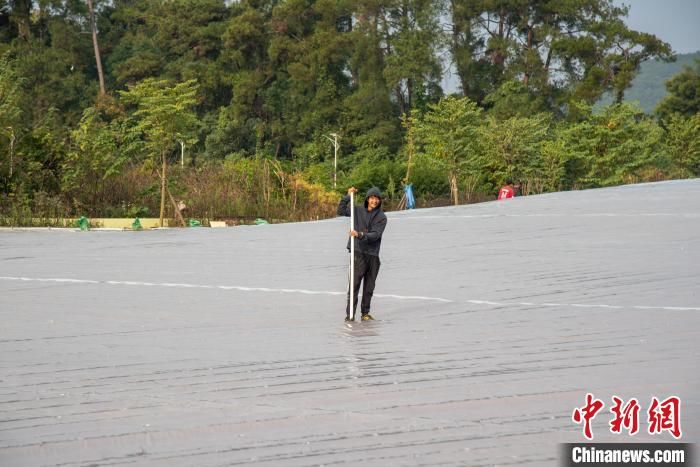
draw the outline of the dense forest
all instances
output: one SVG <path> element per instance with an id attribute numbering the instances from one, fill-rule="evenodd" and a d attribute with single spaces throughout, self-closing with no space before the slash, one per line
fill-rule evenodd
<path id="1" fill-rule="evenodd" d="M 627 10 L 607 0 L 247 0 L 0 0 L 0 224 L 24 225 L 83 215 L 105 217 L 174 217 L 176 201 L 185 201 L 187 216 L 202 219 L 250 219 L 295 220 L 331 217 L 340 194 L 350 185 L 364 189 L 376 184 L 386 193 L 386 206 L 397 206 L 405 185 L 411 183 L 420 206 L 446 201 L 460 203 L 491 199 L 507 177 L 520 181 L 524 194 L 696 176 L 700 173 L 700 64 L 687 67 L 667 83 L 668 94 L 651 115 L 624 101 L 625 92 L 646 60 L 674 61 L 672 48 L 652 34 L 629 29 L 624 22 Z M 456 70 L 461 92 L 446 96 L 440 84 L 446 67 Z M 593 106 L 608 92 L 612 103 L 600 109 Z"/>

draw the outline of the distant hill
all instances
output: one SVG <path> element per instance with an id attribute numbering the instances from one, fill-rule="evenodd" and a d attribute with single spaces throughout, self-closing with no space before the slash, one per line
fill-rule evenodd
<path id="1" fill-rule="evenodd" d="M 625 93 L 625 101 L 629 102 L 638 101 L 646 113 L 652 113 L 658 103 L 666 94 L 665 82 L 681 71 L 686 66 L 693 67 L 695 59 L 700 59 L 700 51 L 689 54 L 679 54 L 676 61 L 672 63 L 667 63 L 660 61 L 649 61 L 645 62 L 641 65 L 639 73 L 632 83 L 632 86 Z M 605 95 L 598 104 L 603 105 L 610 104 L 613 100 L 611 95 Z"/>

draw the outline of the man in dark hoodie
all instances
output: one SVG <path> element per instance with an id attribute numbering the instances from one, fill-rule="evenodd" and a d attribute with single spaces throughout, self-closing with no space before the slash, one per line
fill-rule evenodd
<path id="1" fill-rule="evenodd" d="M 350 240 L 355 242 L 353 298 L 353 321 L 358 299 L 360 283 L 363 282 L 363 290 L 361 306 L 361 320 L 366 321 L 375 319 L 370 315 L 370 305 L 380 265 L 379 254 L 382 235 L 387 223 L 387 219 L 381 208 L 381 191 L 373 186 L 367 193 L 363 205 L 355 205 L 354 220 L 354 229 L 350 229 L 350 237 L 347 247 L 350 251 Z M 337 209 L 337 214 L 341 216 L 350 216 L 350 193 L 357 193 L 357 188 L 351 187 L 347 195 L 342 198 Z M 347 296 L 346 315 L 346 321 L 350 321 L 350 289 Z"/>

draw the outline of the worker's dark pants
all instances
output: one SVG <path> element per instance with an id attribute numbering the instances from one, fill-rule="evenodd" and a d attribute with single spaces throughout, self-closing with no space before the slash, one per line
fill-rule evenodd
<path id="1" fill-rule="evenodd" d="M 357 308 L 359 288 L 362 281 L 363 285 L 361 311 L 362 315 L 370 313 L 370 304 L 375 286 L 375 282 L 380 268 L 380 260 L 378 256 L 371 255 L 359 252 L 355 252 L 354 261 L 353 317 Z M 348 289 L 346 311 L 346 316 L 349 316 L 349 311 L 350 291 Z"/>

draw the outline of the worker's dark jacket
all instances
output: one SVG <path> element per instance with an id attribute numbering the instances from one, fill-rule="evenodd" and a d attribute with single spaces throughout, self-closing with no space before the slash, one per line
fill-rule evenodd
<path id="1" fill-rule="evenodd" d="M 354 222 L 354 229 L 360 233 L 360 238 L 355 238 L 355 251 L 375 256 L 379 256 L 382 235 L 387 223 L 387 218 L 381 209 L 381 193 L 378 188 L 374 187 L 368 191 L 363 205 L 355 205 Z M 346 195 L 341 199 L 336 213 L 340 216 L 350 216 L 350 196 Z M 371 211 L 367 210 L 369 196 L 377 196 L 380 200 L 379 205 Z M 350 249 L 349 239 L 347 248 Z"/>

